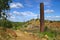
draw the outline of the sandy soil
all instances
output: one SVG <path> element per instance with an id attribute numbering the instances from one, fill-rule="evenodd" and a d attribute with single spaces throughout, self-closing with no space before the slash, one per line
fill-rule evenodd
<path id="1" fill-rule="evenodd" d="M 30 33 L 19 31 L 21 30 L 16 30 L 18 31 L 15 31 L 17 35 L 18 36 L 14 39 L 17 40 L 39 40 L 41 39 L 36 36 L 28 34 Z"/>

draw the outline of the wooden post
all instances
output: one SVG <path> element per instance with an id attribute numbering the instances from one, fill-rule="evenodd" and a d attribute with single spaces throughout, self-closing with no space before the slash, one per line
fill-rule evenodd
<path id="1" fill-rule="evenodd" d="M 40 3 L 40 32 L 43 32 L 44 30 L 44 3 Z"/>

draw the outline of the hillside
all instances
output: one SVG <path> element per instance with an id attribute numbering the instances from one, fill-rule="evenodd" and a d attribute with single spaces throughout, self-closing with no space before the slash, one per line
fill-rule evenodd
<path id="1" fill-rule="evenodd" d="M 52 27 L 52 26 L 55 27 L 60 27 L 60 21 L 55 21 L 45 20 L 45 26 Z M 33 19 L 31 20 L 24 25 L 29 25 L 40 26 L 40 20 L 38 19 Z"/>
<path id="2" fill-rule="evenodd" d="M 37 30 L 38 31 L 40 27 L 40 20 L 38 19 L 33 19 L 29 21 L 27 21 L 24 25 L 24 26 L 26 29 L 27 30 Z M 57 29 L 57 27 L 60 31 L 59 27 L 60 29 L 60 21 L 55 21 L 45 20 L 45 27 L 48 27 L 50 29 L 54 28 L 52 29 Z"/>
<path id="3" fill-rule="evenodd" d="M 6 28 L 6 30 L 4 30 L 2 29 L 4 28 L 0 27 L 0 40 L 40 40 L 40 38 L 32 34 L 26 33 L 28 32 L 23 32 L 19 30 L 14 30 Z"/>
<path id="4" fill-rule="evenodd" d="M 8 40 L 9 39 L 9 40 L 37 40 L 37 39 L 40 40 L 41 38 L 42 40 L 45 38 L 46 39 L 46 37 L 45 36 L 47 36 L 49 40 L 54 40 L 56 38 L 56 40 L 60 40 L 60 21 L 49 21 L 49 20 L 45 20 L 45 28 L 43 33 L 40 33 L 40 20 L 39 19 L 33 19 L 26 22 L 11 22 L 11 24 L 10 24 L 10 21 L 7 21 L 7 23 L 11 28 L 8 29 L 6 28 L 4 30 L 0 28 L 0 35 L 1 37 L 0 38 L 1 40 L 5 39 L 6 40 L 6 39 Z M 0 22 L 2 25 L 1 27 L 3 26 L 3 24 L 6 21 L 0 20 Z M 11 24 L 12 24 L 12 27 L 11 27 Z M 16 31 L 15 29 L 17 29 Z M 6 25 L 8 27 L 8 26 Z M 5 27 L 5 26 L 4 26 Z M 4 35 L 5 34 L 5 35 Z M 3 35 L 4 35 L 4 36 Z M 42 39 L 43 38 L 43 39 Z"/>

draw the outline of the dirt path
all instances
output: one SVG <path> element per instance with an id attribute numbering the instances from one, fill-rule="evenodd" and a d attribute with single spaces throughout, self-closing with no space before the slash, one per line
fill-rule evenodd
<path id="1" fill-rule="evenodd" d="M 29 35 L 26 31 L 25 33 L 21 31 L 17 30 L 18 31 L 15 31 L 17 35 L 16 40 L 41 40 L 35 36 L 31 35 Z"/>

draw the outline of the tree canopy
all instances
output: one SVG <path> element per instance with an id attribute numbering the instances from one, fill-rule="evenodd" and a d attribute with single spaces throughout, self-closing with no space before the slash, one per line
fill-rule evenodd
<path id="1" fill-rule="evenodd" d="M 0 0 L 0 18 L 3 16 L 1 15 L 5 16 L 7 14 L 4 12 L 10 9 L 10 8 L 9 4 L 13 1 L 11 0 Z M 6 16 L 6 17 L 7 17 L 8 16 Z"/>

